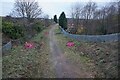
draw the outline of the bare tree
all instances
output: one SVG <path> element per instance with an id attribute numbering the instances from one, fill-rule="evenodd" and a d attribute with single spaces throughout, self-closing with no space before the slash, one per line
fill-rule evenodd
<path id="1" fill-rule="evenodd" d="M 88 2 L 84 7 L 83 11 L 82 12 L 85 20 L 86 19 L 88 22 L 88 19 L 93 19 L 93 16 L 95 11 L 97 7 L 97 4 L 94 2 Z"/>
<path id="2" fill-rule="evenodd" d="M 119 14 L 118 9 L 118 2 L 111 2 L 107 4 L 101 8 L 97 10 L 96 11 L 94 14 L 94 19 L 95 19 L 100 23 L 97 23 L 97 26 L 101 27 L 103 31 L 102 30 L 103 34 L 118 32 L 118 27 L 117 29 L 118 25 L 118 12 Z"/>
<path id="3" fill-rule="evenodd" d="M 118 32 L 118 27 L 117 29 L 118 25 L 118 12 L 119 14 L 118 7 L 118 2 L 111 2 L 107 5 L 108 7 L 108 8 L 106 20 L 106 24 L 108 28 L 108 33 L 111 33 Z"/>
<path id="4" fill-rule="evenodd" d="M 97 5 L 95 2 L 89 2 L 83 7 L 82 12 L 82 16 L 84 20 L 84 26 L 86 26 L 86 31 L 87 29 L 86 34 L 88 33 L 88 30 L 90 31 L 92 31 L 88 29 L 92 29 L 92 28 L 89 27 L 92 19 L 93 19 L 95 11 L 96 11 Z"/>
<path id="5" fill-rule="evenodd" d="M 43 9 L 39 7 L 38 2 L 37 2 L 34 0 L 16 0 L 15 5 L 14 9 L 15 7 L 14 12 L 14 13 L 20 17 L 26 18 L 25 17 L 30 21 L 32 19 L 37 18 L 40 14 L 41 16 L 42 10 Z"/>
<path id="6" fill-rule="evenodd" d="M 86 26 L 86 34 L 98 34 L 96 33 L 97 29 L 96 31 L 97 28 L 102 30 L 99 31 L 101 31 L 100 34 L 114 33 L 119 32 L 118 29 L 118 25 L 119 25 L 118 21 L 120 5 L 120 3 L 119 5 L 120 1 L 115 1 L 117 2 L 112 2 L 108 3 L 102 7 L 100 9 L 100 7 L 98 8 L 96 3 L 94 2 L 89 2 L 84 6 L 82 8 L 80 4 L 75 4 L 75 5 L 71 7 L 71 17 L 73 20 L 74 25 L 75 23 L 74 27 L 77 29 L 81 23 L 85 28 Z"/>
<path id="7" fill-rule="evenodd" d="M 49 17 L 49 16 L 50 15 L 46 14 L 44 16 L 44 23 L 45 27 L 48 27 L 50 23 L 49 20 L 50 22 Z"/>
<path id="8" fill-rule="evenodd" d="M 81 4 L 77 3 L 71 7 L 71 12 L 70 10 L 71 16 L 71 17 L 73 20 L 72 21 L 74 24 L 75 29 L 77 30 L 78 26 L 79 28 L 81 15 L 82 8 Z"/>

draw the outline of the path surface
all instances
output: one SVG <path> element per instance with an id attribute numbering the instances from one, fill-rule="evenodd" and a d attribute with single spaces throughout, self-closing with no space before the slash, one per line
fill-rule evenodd
<path id="1" fill-rule="evenodd" d="M 55 32 L 54 34 L 55 27 L 58 25 L 52 25 L 50 31 L 49 32 L 49 36 L 50 42 L 49 40 L 50 46 L 52 57 L 53 66 L 54 66 L 56 73 L 56 77 L 59 78 L 90 78 L 93 76 L 91 74 L 87 72 L 83 69 L 83 65 L 81 64 L 78 66 L 75 65 L 69 62 L 71 61 L 67 60 L 63 53 L 64 52 L 60 49 L 59 45 L 56 44 L 58 44 L 56 39 L 55 36 Z"/>

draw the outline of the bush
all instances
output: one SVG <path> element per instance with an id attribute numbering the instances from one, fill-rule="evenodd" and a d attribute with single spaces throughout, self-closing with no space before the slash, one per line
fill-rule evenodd
<path id="1" fill-rule="evenodd" d="M 44 28 L 42 23 L 38 22 L 33 25 L 33 29 L 38 32 L 41 32 Z"/>
<path id="2" fill-rule="evenodd" d="M 68 28 L 67 31 L 68 32 L 72 34 L 75 34 L 77 30 L 74 28 Z"/>
<path id="3" fill-rule="evenodd" d="M 86 32 L 86 28 L 80 27 L 78 27 L 76 34 L 85 34 Z"/>
<path id="4" fill-rule="evenodd" d="M 15 25 L 11 22 L 3 22 L 2 25 L 2 32 L 7 35 L 11 38 L 13 39 L 17 39 L 24 36 L 24 33 L 21 27 L 19 26 L 13 26 Z"/>

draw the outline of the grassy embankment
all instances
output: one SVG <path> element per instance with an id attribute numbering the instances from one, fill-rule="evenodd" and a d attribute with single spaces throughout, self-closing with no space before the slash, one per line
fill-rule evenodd
<path id="1" fill-rule="evenodd" d="M 55 31 L 56 35 L 56 38 L 59 44 L 64 52 L 64 53 L 68 59 L 76 65 L 79 64 L 85 64 L 85 69 L 91 71 L 95 73 L 95 77 L 99 77 L 102 78 L 100 77 L 106 78 L 117 77 L 117 75 L 118 67 L 117 69 L 118 63 L 118 42 L 105 42 L 107 43 L 103 42 L 97 43 L 89 42 L 77 41 L 73 39 L 71 39 L 67 37 L 62 34 L 58 34 L 60 33 L 60 30 L 57 26 Z M 66 45 L 66 43 L 69 41 L 73 41 L 75 44 L 75 46 L 73 47 L 68 48 Z"/>
<path id="2" fill-rule="evenodd" d="M 80 55 L 80 53 L 83 53 L 78 51 L 77 52 L 76 47 L 81 46 L 84 44 L 84 43 L 76 41 L 76 40 L 69 38 L 60 33 L 60 29 L 57 27 L 56 26 L 55 32 L 56 36 L 55 36 L 59 45 L 60 47 L 61 45 L 61 48 L 64 52 L 64 54 L 69 61 L 72 61 L 70 62 L 77 66 L 79 66 L 79 64 L 83 64 L 85 70 L 87 70 L 91 71 L 95 73 L 94 70 L 95 67 L 92 60 L 90 58 L 83 55 Z M 68 41 L 73 41 L 75 44 L 75 46 L 71 47 L 67 47 L 66 44 Z"/>
<path id="3" fill-rule="evenodd" d="M 9 77 L 14 78 L 27 77 L 34 78 L 47 77 L 51 78 L 49 77 L 55 77 L 54 71 L 52 66 L 50 60 L 49 60 L 51 56 L 50 55 L 49 53 L 50 51 L 48 43 L 48 38 L 47 36 L 49 35 L 45 35 L 45 32 L 48 32 L 49 29 L 46 29 L 44 30 L 33 38 L 32 40 L 29 40 L 35 43 L 35 48 L 31 49 L 26 49 L 25 50 L 24 45 L 20 45 L 12 49 L 11 53 L 7 54 L 9 55 L 3 56 L 3 65 L 2 63 L 3 67 L 2 69 L 3 71 L 3 78 L 7 78 Z"/>

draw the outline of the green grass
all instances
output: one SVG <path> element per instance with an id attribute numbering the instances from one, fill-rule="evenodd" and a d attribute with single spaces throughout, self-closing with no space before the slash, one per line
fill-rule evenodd
<path id="1" fill-rule="evenodd" d="M 48 29 L 45 29 L 45 30 L 34 37 L 31 41 L 33 42 L 37 42 L 37 47 L 32 49 L 24 49 L 23 45 L 19 45 L 18 47 L 13 48 L 11 52 L 8 55 L 4 56 L 3 57 L 3 68 L 2 66 L 3 72 L 2 77 L 4 78 L 8 78 L 8 77 L 12 78 L 27 77 L 34 78 L 47 77 L 52 78 L 50 77 L 55 77 L 54 71 L 52 66 L 50 60 L 49 60 L 51 56 L 50 57 L 49 51 L 50 53 L 49 48 L 47 36 L 44 36 L 44 32 L 48 31 Z M 44 43 L 41 47 L 40 45 L 42 41 Z"/>
<path id="2" fill-rule="evenodd" d="M 40 33 L 38 34 L 31 40 L 39 42 L 41 39 L 42 41 L 44 37 L 45 39 L 44 33 L 48 31 L 49 30 L 45 29 Z"/>

